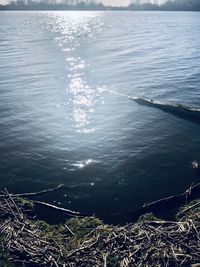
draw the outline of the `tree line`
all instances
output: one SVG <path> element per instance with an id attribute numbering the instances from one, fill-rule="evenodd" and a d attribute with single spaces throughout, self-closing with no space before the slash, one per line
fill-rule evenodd
<path id="1" fill-rule="evenodd" d="M 84 2 L 86 1 L 64 0 L 61 2 L 57 3 L 56 0 L 43 0 L 39 1 L 29 0 L 18 0 L 16 1 L 12 1 L 6 5 L 0 5 L 0 10 L 120 10 L 143 11 L 196 11 L 200 11 L 200 0 L 169 0 L 161 5 L 146 3 L 141 4 L 137 1 L 131 4 L 127 7 L 109 7 L 105 6 L 101 3 L 95 3 L 90 1 Z"/>

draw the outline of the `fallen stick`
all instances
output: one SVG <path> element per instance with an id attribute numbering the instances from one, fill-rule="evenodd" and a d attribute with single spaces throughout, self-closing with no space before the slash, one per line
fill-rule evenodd
<path id="1" fill-rule="evenodd" d="M 183 193 L 174 195 L 160 199 L 156 201 L 145 204 L 140 208 L 132 212 L 126 213 L 127 214 L 121 213 L 112 215 L 107 218 L 105 216 L 104 220 L 118 218 L 124 218 L 125 215 L 130 221 L 136 220 L 142 215 L 146 213 L 158 213 L 161 211 L 165 210 L 169 210 L 170 208 L 174 208 L 174 206 L 180 206 L 186 204 L 193 199 L 194 199 L 200 195 L 200 182 L 196 184 L 191 186 Z"/>
<path id="2" fill-rule="evenodd" d="M 187 200 L 188 196 L 189 198 L 193 195 L 191 194 L 195 194 L 195 189 L 196 191 L 200 190 L 200 183 L 198 183 L 194 185 L 187 189 L 184 193 L 177 195 L 173 195 L 169 197 L 163 198 L 159 200 L 146 204 L 143 205 L 143 208 L 148 208 L 155 205 L 163 204 L 167 203 L 167 204 L 171 202 L 171 201 L 182 200 L 180 201 L 185 200 Z"/>
<path id="3" fill-rule="evenodd" d="M 30 200 L 34 203 L 38 205 L 50 208 L 55 210 L 58 211 L 65 213 L 70 216 L 79 216 L 81 217 L 84 216 L 79 213 L 81 212 L 74 211 L 60 207 L 44 202 L 32 200 Z"/>
<path id="4" fill-rule="evenodd" d="M 26 193 L 14 194 L 6 192 L 5 194 L 0 195 L 0 198 L 18 197 L 36 196 L 39 195 L 55 191 L 60 190 L 65 188 L 64 184 L 61 184 L 57 186 L 57 187 L 49 189 L 42 190 L 37 192 L 30 192 Z"/>

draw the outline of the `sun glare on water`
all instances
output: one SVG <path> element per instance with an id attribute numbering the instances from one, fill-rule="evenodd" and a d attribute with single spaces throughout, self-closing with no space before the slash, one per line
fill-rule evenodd
<path id="1" fill-rule="evenodd" d="M 83 12 L 79 11 L 73 12 L 60 12 L 50 12 L 49 15 L 51 18 L 49 27 L 52 27 L 51 31 L 56 35 L 55 40 L 56 44 L 61 48 L 64 54 L 66 62 L 67 77 L 66 78 L 66 87 L 67 103 L 64 104 L 71 107 L 72 113 L 68 115 L 71 120 L 73 116 L 74 123 L 77 129 L 77 132 L 82 132 L 87 133 L 92 132 L 95 130 L 89 126 L 90 122 L 89 118 L 91 113 L 94 111 L 94 107 L 97 89 L 89 85 L 85 74 L 89 65 L 86 58 L 82 56 L 78 55 L 77 51 L 80 45 L 80 42 L 84 42 L 84 40 L 94 38 L 95 32 L 101 29 L 102 22 L 100 18 L 99 12 Z"/>

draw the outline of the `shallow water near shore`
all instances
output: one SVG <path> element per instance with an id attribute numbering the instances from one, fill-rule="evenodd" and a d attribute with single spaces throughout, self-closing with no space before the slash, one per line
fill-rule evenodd
<path id="1" fill-rule="evenodd" d="M 200 160 L 200 126 L 198 122 L 149 106 L 139 105 L 128 97 L 146 98 L 174 105 L 178 104 L 198 109 L 200 108 L 200 45 L 199 30 L 200 18 L 199 13 L 189 12 L 53 12 L 0 12 L 0 180 L 1 188 L 5 187 L 11 192 L 20 192 L 35 191 L 61 184 L 67 185 L 67 189 L 40 197 L 45 201 L 85 213 L 100 216 L 122 212 L 127 213 L 138 208 L 144 203 L 184 191 L 190 185 L 199 181 L 199 176 L 191 169 L 191 160 Z"/>

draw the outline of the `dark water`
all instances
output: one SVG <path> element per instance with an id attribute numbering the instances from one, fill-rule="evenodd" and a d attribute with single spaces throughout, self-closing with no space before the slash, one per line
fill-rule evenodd
<path id="1" fill-rule="evenodd" d="M 181 104 L 189 107 L 200 108 L 200 13 L 134 12 L 0 12 L 0 174 L 1 188 L 6 187 L 12 192 L 34 191 L 55 186 L 62 183 L 70 188 L 40 198 L 61 206 L 100 216 L 121 212 L 127 213 L 138 208 L 145 202 L 149 202 L 184 190 L 200 179 L 191 168 L 190 162 L 195 159 L 200 160 L 200 125 L 198 120 L 194 121 L 150 106 L 140 105 L 127 97 L 147 98 L 171 104 Z"/>

